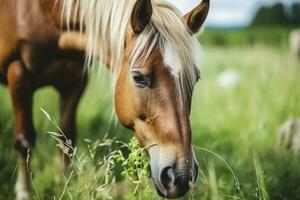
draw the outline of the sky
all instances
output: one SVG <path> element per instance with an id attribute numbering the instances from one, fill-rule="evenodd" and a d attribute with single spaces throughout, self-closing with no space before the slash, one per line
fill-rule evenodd
<path id="1" fill-rule="evenodd" d="M 273 5 L 275 3 L 281 1 L 279 0 L 211 0 L 211 5 L 210 12 L 208 16 L 206 24 L 211 27 L 223 28 L 232 27 L 243 27 L 249 25 L 257 11 L 262 5 L 269 6 Z M 168 0 L 172 3 L 178 7 L 183 13 L 187 13 L 190 9 L 191 10 L 202 1 L 200 0 Z M 288 5 L 295 1 L 300 2 L 300 0 L 281 0 L 283 2 Z"/>

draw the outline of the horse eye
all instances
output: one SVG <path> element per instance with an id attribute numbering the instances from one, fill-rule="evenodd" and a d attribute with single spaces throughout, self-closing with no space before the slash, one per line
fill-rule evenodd
<path id="1" fill-rule="evenodd" d="M 136 86 L 140 88 L 149 87 L 150 87 L 150 78 L 147 76 L 143 74 L 139 71 L 132 71 L 132 77 L 134 81 Z"/>

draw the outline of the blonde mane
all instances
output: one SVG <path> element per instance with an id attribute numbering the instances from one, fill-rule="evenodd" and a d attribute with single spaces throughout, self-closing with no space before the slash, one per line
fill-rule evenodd
<path id="1" fill-rule="evenodd" d="M 163 56 L 165 64 L 167 65 L 177 81 L 180 96 L 185 97 L 191 95 L 193 87 L 199 75 L 198 67 L 199 45 L 197 40 L 189 31 L 183 20 L 179 10 L 165 0 L 152 0 L 153 14 L 150 23 L 138 37 L 129 62 L 129 67 L 133 67 L 140 58 L 147 59 L 155 48 L 159 48 Z M 125 40 L 130 21 L 130 17 L 136 0 L 63 0 L 63 13 L 68 22 L 71 22 L 71 18 L 76 17 L 80 22 L 81 27 L 84 27 L 84 31 L 87 36 L 87 49 L 88 55 L 87 60 L 88 64 L 93 63 L 98 56 L 102 59 L 103 63 L 110 63 L 115 79 L 123 61 Z"/>

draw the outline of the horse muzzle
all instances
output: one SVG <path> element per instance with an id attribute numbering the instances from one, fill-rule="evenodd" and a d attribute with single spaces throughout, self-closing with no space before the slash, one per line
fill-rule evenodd
<path id="1" fill-rule="evenodd" d="M 163 150 L 157 146 L 152 146 L 149 150 L 151 169 L 151 175 L 156 188 L 158 194 L 163 197 L 167 198 L 172 199 L 178 198 L 184 196 L 194 184 L 197 178 L 198 172 L 198 164 L 196 160 L 192 150 L 192 155 L 187 158 L 183 156 L 178 159 L 175 151 L 164 149 Z"/>

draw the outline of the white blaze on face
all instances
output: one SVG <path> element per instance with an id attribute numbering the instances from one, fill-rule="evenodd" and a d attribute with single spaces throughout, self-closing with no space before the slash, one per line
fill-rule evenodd
<path id="1" fill-rule="evenodd" d="M 176 56 L 176 52 L 175 52 L 174 48 L 172 48 L 168 45 L 166 45 L 164 55 L 164 62 L 168 68 L 169 68 L 171 72 L 174 77 L 178 77 L 181 69 L 181 62 L 178 56 Z"/>
<path id="2" fill-rule="evenodd" d="M 174 5 L 180 10 L 183 15 L 187 14 L 190 11 L 194 9 L 192 8 L 194 8 L 202 1 L 200 0 L 167 0 Z"/>

